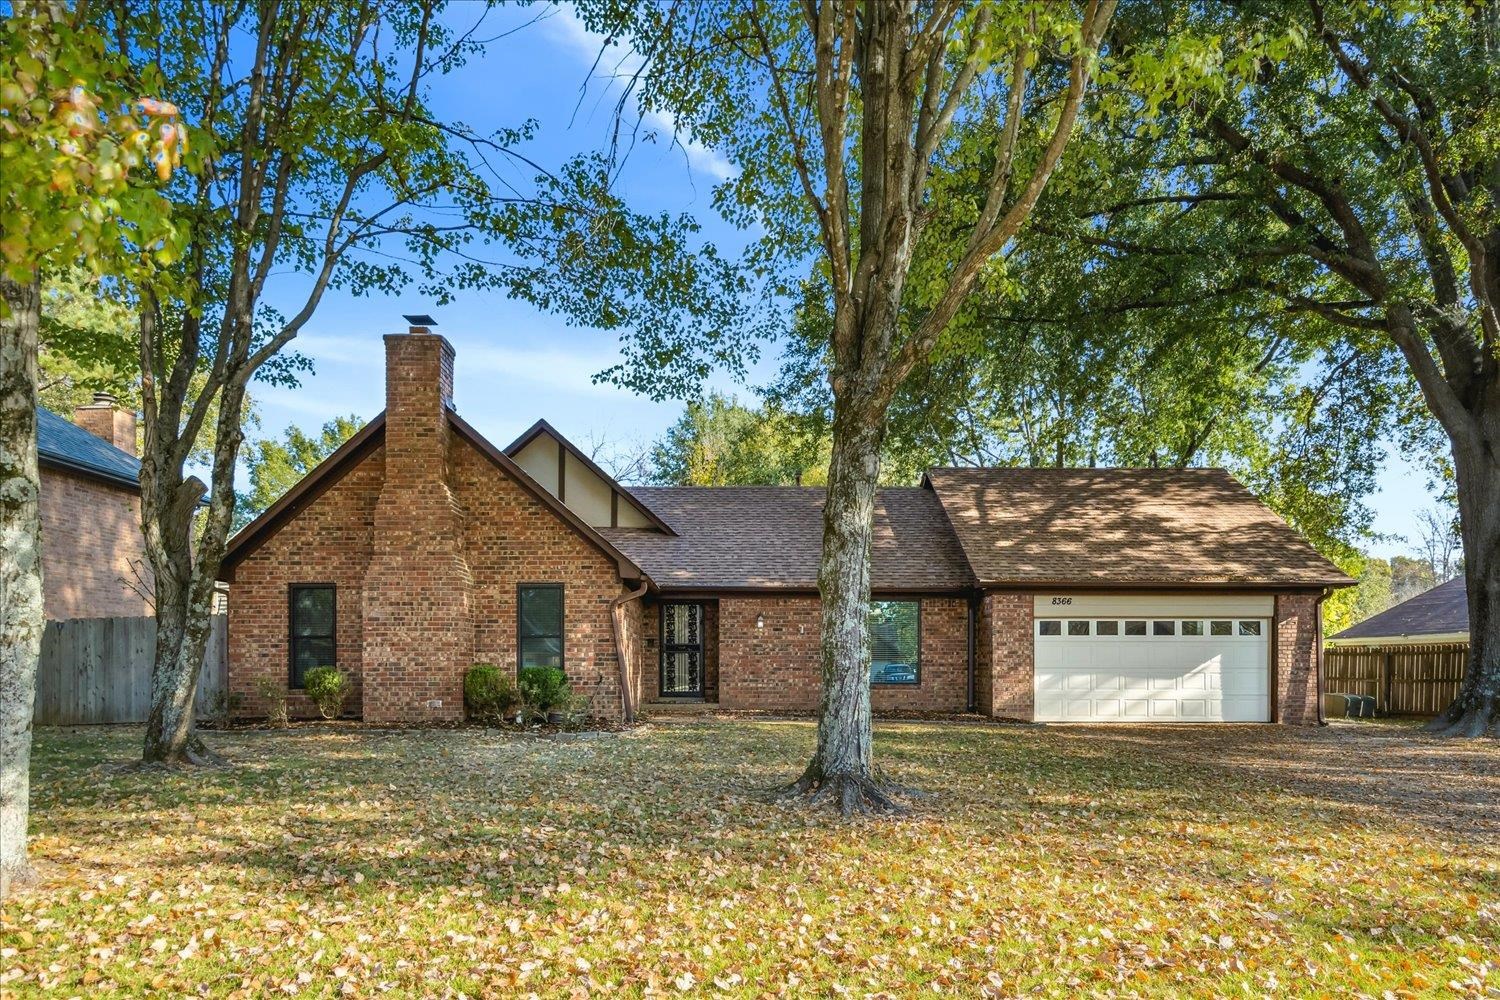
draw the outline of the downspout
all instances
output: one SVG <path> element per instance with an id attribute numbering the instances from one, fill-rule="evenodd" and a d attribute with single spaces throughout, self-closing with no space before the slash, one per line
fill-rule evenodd
<path id="1" fill-rule="evenodd" d="M 645 595 L 649 586 L 643 579 L 637 588 L 614 599 L 611 604 L 611 621 L 616 651 L 624 719 L 626 724 L 634 724 L 636 711 L 631 696 L 629 671 L 622 633 L 621 619 L 619 613 L 624 605 Z"/>
<path id="2" fill-rule="evenodd" d="M 977 711 L 976 698 L 976 642 L 978 607 L 976 595 L 970 594 L 968 600 L 968 607 L 966 635 L 966 692 L 967 696 L 966 709 L 967 714 L 973 714 Z"/>
<path id="3" fill-rule="evenodd" d="M 1316 719 L 1319 726 L 1327 725 L 1324 709 L 1325 696 L 1323 618 L 1323 604 L 1333 591 L 1325 588 L 1320 594 L 1315 605 L 1315 628 L 1316 632 L 1315 667 L 1317 679 L 1316 690 Z"/>

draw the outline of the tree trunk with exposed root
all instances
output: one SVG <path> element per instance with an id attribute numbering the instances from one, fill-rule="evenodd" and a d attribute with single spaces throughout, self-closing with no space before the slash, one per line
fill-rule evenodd
<path id="1" fill-rule="evenodd" d="M 1454 438 L 1454 450 L 1469 618 L 1470 645 L 1464 678 L 1455 701 L 1428 726 L 1429 731 L 1450 736 L 1500 738 L 1500 432 Z M 1500 412 L 1491 412 L 1492 423 L 1500 424 Z"/>
<path id="2" fill-rule="evenodd" d="M 901 808 L 893 796 L 896 790 L 880 781 L 872 766 L 872 724 L 870 694 L 871 655 L 868 630 L 871 578 L 870 562 L 874 508 L 886 421 L 883 409 L 875 413 L 844 402 L 836 405 L 831 459 L 823 522 L 823 547 L 820 567 L 822 692 L 816 752 L 800 778 L 785 789 L 785 794 L 836 805 L 843 814 L 898 812 Z"/>

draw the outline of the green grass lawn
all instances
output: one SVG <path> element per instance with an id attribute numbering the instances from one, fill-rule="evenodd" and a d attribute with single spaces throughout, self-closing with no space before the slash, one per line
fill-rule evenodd
<path id="1" fill-rule="evenodd" d="M 1434 741 L 1407 728 L 1346 724 L 1311 733 L 1271 727 L 1072 729 L 921 723 L 879 725 L 876 751 L 894 779 L 934 792 L 908 819 L 847 822 L 765 802 L 764 786 L 793 776 L 812 746 L 811 724 L 712 720 L 656 724 L 628 735 L 559 739 L 474 730 L 387 733 L 353 728 L 210 734 L 233 768 L 193 773 L 121 771 L 138 746 L 138 729 L 38 733 L 33 789 L 34 854 L 49 880 L 42 890 L 6 903 L 0 934 L 0 995 L 91 995 L 515 995 L 1019 995 L 1500 995 L 1500 747 Z"/>

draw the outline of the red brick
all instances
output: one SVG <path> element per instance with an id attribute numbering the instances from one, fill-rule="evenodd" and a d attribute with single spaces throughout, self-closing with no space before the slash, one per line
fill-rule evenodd
<path id="1" fill-rule="evenodd" d="M 815 711 L 820 703 L 821 673 L 819 650 L 820 601 L 815 597 L 725 597 L 718 603 L 719 704 L 733 710 Z M 921 599 L 921 647 L 918 685 L 875 685 L 871 691 L 871 705 L 875 711 L 964 711 L 967 699 L 967 601 L 960 597 L 930 597 Z"/>
<path id="2" fill-rule="evenodd" d="M 1275 609 L 1276 613 L 1274 638 L 1276 709 L 1275 721 L 1291 725 L 1316 725 L 1319 721 L 1319 673 L 1321 669 L 1321 638 L 1319 632 L 1318 597 L 1311 594 L 1282 594 L 1276 596 Z"/>
<path id="3" fill-rule="evenodd" d="M 45 616 L 51 620 L 87 617 L 145 616 L 153 613 L 149 599 L 153 576 L 145 551 L 138 492 L 49 467 L 41 469 L 39 502 L 42 537 Z"/>

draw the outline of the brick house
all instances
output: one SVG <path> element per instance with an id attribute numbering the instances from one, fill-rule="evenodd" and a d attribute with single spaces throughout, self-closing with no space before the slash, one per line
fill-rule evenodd
<path id="1" fill-rule="evenodd" d="M 51 621 L 76 618 L 150 615 L 151 570 L 146 556 L 141 526 L 139 464 L 136 454 L 136 420 L 133 411 L 119 407 L 111 396 L 100 393 L 91 404 L 76 409 L 73 423 L 41 407 L 37 411 L 37 430 L 45 617 Z"/>
<path id="2" fill-rule="evenodd" d="M 600 716 L 619 718 L 629 705 L 687 699 L 737 710 L 815 710 L 819 692 L 817 571 L 821 534 L 822 490 L 790 487 L 692 488 L 623 487 L 544 421 L 504 449 L 493 446 L 453 410 L 454 351 L 444 338 L 418 327 L 385 338 L 387 409 L 231 542 L 223 573 L 230 586 L 230 682 L 249 716 L 263 711 L 255 690 L 260 677 L 287 684 L 293 713 L 311 713 L 299 683 L 309 666 L 335 664 L 355 678 L 354 710 L 368 722 L 448 721 L 463 717 L 461 676 L 472 663 L 560 665 Z M 872 700 L 875 710 L 964 712 L 1035 721 L 1319 721 L 1320 604 L 1330 589 L 1353 583 L 1223 470 L 932 469 L 918 486 L 880 491 L 873 549 Z"/>

